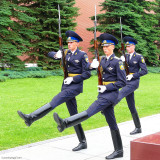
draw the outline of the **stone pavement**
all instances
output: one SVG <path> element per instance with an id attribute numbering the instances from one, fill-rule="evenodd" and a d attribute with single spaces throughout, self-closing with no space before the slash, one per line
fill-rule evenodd
<path id="1" fill-rule="evenodd" d="M 73 152 L 72 149 L 73 148 L 78 144 L 78 141 L 76 135 L 74 134 L 71 135 L 44 141 L 31 144 L 6 150 L 2 151 L 0 151 L 0 159 L 3 160 L 13 159 L 24 160 L 105 160 L 106 155 L 110 154 L 113 150 L 113 146 L 110 133 L 109 127 L 107 126 L 108 127 L 104 127 L 87 131 L 85 131 L 86 136 L 88 145 L 87 149 L 76 152 Z M 143 133 L 132 136 L 128 133 L 134 129 L 133 121 L 129 121 L 121 123 L 118 124 L 122 138 L 122 140 L 124 148 L 124 157 L 122 158 L 117 158 L 117 160 L 130 160 L 130 141 L 151 134 L 155 133 L 160 131 L 160 114 L 155 115 L 151 116 L 141 118 L 142 130 Z"/>

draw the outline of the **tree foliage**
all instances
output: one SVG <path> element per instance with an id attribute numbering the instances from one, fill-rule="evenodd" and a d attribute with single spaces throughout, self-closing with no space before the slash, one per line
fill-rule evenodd
<path id="1" fill-rule="evenodd" d="M 14 69 L 19 68 L 19 69 L 24 67 L 24 63 L 17 57 L 21 55 L 25 52 L 29 51 L 29 47 L 31 47 L 30 41 L 31 39 L 35 39 L 38 37 L 33 34 L 32 30 L 28 24 L 29 23 L 35 23 L 36 19 L 36 18 L 27 15 L 25 12 L 30 10 L 25 6 L 19 6 L 19 1 L 13 0 L 15 1 L 9 0 L 1 0 L 0 3 L 0 53 L 0 64 L 3 70 L 6 65 L 9 67 L 14 68 Z"/>
<path id="2" fill-rule="evenodd" d="M 75 18 L 78 14 L 78 8 L 74 7 L 75 0 L 44 0 L 46 1 L 40 0 L 1 0 L 0 3 L 1 10 L 0 11 L 0 62 L 3 68 L 6 64 L 15 68 L 24 66 L 22 61 L 17 57 L 24 53 L 30 56 L 27 60 L 31 62 L 37 62 L 39 66 L 50 68 L 54 68 L 59 62 L 52 60 L 47 57 L 47 53 L 53 50 L 58 51 L 59 47 L 58 41 L 58 4 L 60 5 L 61 11 L 61 28 L 62 36 L 64 40 L 64 45 L 66 44 L 65 39 L 66 39 L 65 32 L 68 30 L 73 30 L 76 25 Z M 52 67 L 51 64 L 55 64 Z"/>
<path id="3" fill-rule="evenodd" d="M 30 11 L 26 13 L 37 19 L 36 23 L 32 25 L 33 30 L 34 28 L 34 33 L 39 36 L 39 39 L 38 39 L 32 43 L 32 50 L 29 54 L 32 60 L 36 60 L 38 64 L 38 66 L 44 67 L 48 69 L 56 68 L 59 67 L 59 62 L 52 60 L 46 56 L 49 51 L 55 50 L 53 51 L 58 51 L 59 47 L 58 22 L 58 4 L 60 5 L 61 21 L 61 29 L 62 37 L 64 40 L 64 45 L 66 44 L 65 40 L 66 40 L 65 32 L 68 30 L 73 30 L 76 25 L 75 19 L 74 19 L 78 14 L 78 8 L 72 6 L 75 4 L 75 0 L 44 0 L 46 1 L 38 0 L 27 0 L 24 5 L 29 4 L 28 6 L 30 10 Z"/>
<path id="4" fill-rule="evenodd" d="M 141 0 L 106 0 L 100 5 L 102 8 L 102 13 L 97 15 L 97 17 L 99 25 L 97 26 L 97 30 L 103 33 L 104 32 L 110 33 L 117 37 L 118 41 L 120 42 L 120 17 L 122 18 L 123 32 L 123 36 L 131 36 L 136 39 L 138 43 L 136 46 L 136 51 L 141 54 L 145 57 L 147 63 L 151 65 L 157 65 L 159 64 L 158 60 L 157 55 L 159 51 L 155 42 L 159 40 L 159 33 L 160 33 L 159 29 L 155 27 L 158 23 L 157 15 L 149 12 L 153 10 L 153 6 L 155 10 L 158 9 L 158 4 L 154 2 L 145 1 Z M 116 51 L 116 53 L 119 47 L 120 49 L 120 44 L 119 42 L 119 44 Z M 93 31 L 93 28 L 88 29 Z M 93 21 L 94 17 L 92 17 Z"/>

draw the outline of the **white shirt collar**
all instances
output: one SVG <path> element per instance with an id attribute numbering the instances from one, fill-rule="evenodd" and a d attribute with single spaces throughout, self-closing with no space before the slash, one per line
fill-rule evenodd
<path id="1" fill-rule="evenodd" d="M 130 54 L 128 55 L 130 55 L 130 59 L 131 59 L 134 53 L 134 52 Z"/>
<path id="2" fill-rule="evenodd" d="M 71 51 L 72 55 L 74 54 L 77 49 L 73 51 Z"/>
<path id="3" fill-rule="evenodd" d="M 111 54 L 110 56 L 106 56 L 107 60 L 109 60 L 109 58 L 113 55 Z"/>

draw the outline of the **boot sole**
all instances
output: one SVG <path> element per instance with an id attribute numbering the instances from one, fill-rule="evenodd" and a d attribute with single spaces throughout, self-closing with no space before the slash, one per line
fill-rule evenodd
<path id="1" fill-rule="evenodd" d="M 59 132 L 63 132 L 61 131 L 65 130 L 61 128 L 61 123 L 59 117 L 57 113 L 54 113 L 53 116 L 54 119 L 58 125 L 57 128 L 59 131 Z"/>
<path id="2" fill-rule="evenodd" d="M 24 120 L 26 125 L 29 127 L 31 125 L 27 123 L 23 115 L 20 111 L 17 111 L 18 115 Z"/>
<path id="3" fill-rule="evenodd" d="M 61 125 L 58 114 L 56 113 L 54 113 L 53 116 L 54 119 L 58 125 Z"/>
<path id="4" fill-rule="evenodd" d="M 112 159 L 119 158 L 123 157 L 123 153 L 120 153 L 116 155 L 110 155 L 104 158 L 107 159 Z"/>
<path id="5" fill-rule="evenodd" d="M 82 149 L 87 149 L 87 144 L 83 144 L 85 145 L 78 148 L 78 146 L 72 149 L 72 151 L 76 152 L 77 151 L 84 150 Z"/>
<path id="6" fill-rule="evenodd" d="M 142 133 L 142 132 L 141 128 L 139 131 L 133 132 L 135 131 L 131 132 L 130 131 L 130 135 L 134 135 L 137 134 Z"/>
<path id="7" fill-rule="evenodd" d="M 130 133 L 130 135 L 133 135 L 143 133 L 141 132 L 138 132 L 134 133 Z"/>

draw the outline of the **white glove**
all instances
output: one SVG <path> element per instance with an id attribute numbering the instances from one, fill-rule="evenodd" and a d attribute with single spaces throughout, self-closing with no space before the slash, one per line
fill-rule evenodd
<path id="1" fill-rule="evenodd" d="M 55 57 L 58 58 L 62 58 L 62 53 L 60 49 L 56 54 Z"/>
<path id="2" fill-rule="evenodd" d="M 106 86 L 102 85 L 98 85 L 97 88 L 98 86 L 98 92 L 102 93 L 107 89 Z"/>
<path id="3" fill-rule="evenodd" d="M 90 67 L 93 68 L 98 68 L 99 64 L 99 61 L 96 59 L 94 59 L 91 64 Z"/>
<path id="4" fill-rule="evenodd" d="M 125 62 L 125 57 L 122 55 L 120 58 L 122 61 L 123 62 Z"/>
<path id="5" fill-rule="evenodd" d="M 133 77 L 133 75 L 127 75 L 126 78 L 126 80 L 130 81 Z"/>
<path id="6" fill-rule="evenodd" d="M 71 84 L 72 80 L 73 82 L 73 77 L 68 77 L 64 80 L 64 84 L 68 84 L 67 85 Z"/>

